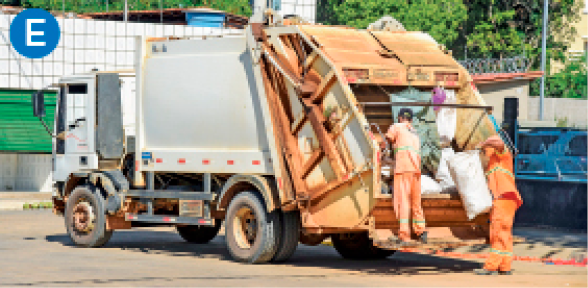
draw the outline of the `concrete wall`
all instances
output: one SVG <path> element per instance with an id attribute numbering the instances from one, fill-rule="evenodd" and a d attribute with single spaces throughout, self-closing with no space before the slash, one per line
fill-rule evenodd
<path id="1" fill-rule="evenodd" d="M 200 27 L 194 27 L 183 25 L 176 25 L 110 21 L 79 19 L 57 19 L 62 32 L 58 45 L 52 53 L 40 59 L 30 59 L 23 57 L 13 49 L 9 42 L 10 36 L 10 25 L 16 15 L 8 15 L 0 12 L 0 87 L 16 89 L 40 89 L 52 83 L 56 83 L 61 76 L 75 74 L 86 73 L 95 68 L 101 71 L 112 71 L 133 69 L 134 62 L 135 40 L 136 36 L 159 37 L 171 36 L 182 37 L 210 35 L 221 35 L 241 33 L 243 30 Z"/>
<path id="2" fill-rule="evenodd" d="M 512 80 L 514 81 L 492 82 L 493 83 L 475 84 L 487 104 L 493 106 L 494 108 L 493 114 L 499 123 L 502 121 L 503 116 L 504 98 L 511 97 L 515 97 L 519 98 L 519 120 L 527 120 L 528 110 L 529 86 L 529 80 Z"/>
<path id="3" fill-rule="evenodd" d="M 288 15 L 297 15 L 310 22 L 315 24 L 316 20 L 317 0 L 273 0 L 274 6 L 282 17 Z M 259 11 L 264 8 L 267 4 L 266 0 L 254 0 L 253 11 Z"/>
<path id="4" fill-rule="evenodd" d="M 588 126 L 588 100 L 582 99 L 560 98 L 544 98 L 544 120 L 552 121 L 567 118 L 569 126 L 574 125 L 584 127 Z M 539 120 L 539 97 L 529 97 L 528 104 L 528 120 Z"/>
<path id="5" fill-rule="evenodd" d="M 49 192 L 51 192 L 51 155 L 45 154 L 14 154 L 0 154 L 0 192 L 9 191 Z"/>

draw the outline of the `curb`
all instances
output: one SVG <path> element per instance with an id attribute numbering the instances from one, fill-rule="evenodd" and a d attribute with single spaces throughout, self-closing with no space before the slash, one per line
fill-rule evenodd
<path id="1" fill-rule="evenodd" d="M 588 263 L 588 258 L 583 258 L 580 262 L 575 259 L 568 260 L 564 260 L 557 258 L 541 258 L 537 257 L 517 256 L 516 255 L 512 257 L 514 261 L 535 262 L 543 263 L 549 265 L 570 265 L 582 267 L 587 267 Z M 477 254 L 473 253 L 443 252 L 439 250 L 433 250 L 417 249 L 405 248 L 398 251 L 407 252 L 417 252 L 434 255 L 441 256 L 462 258 L 469 259 L 484 259 L 489 257 L 489 253 L 481 253 Z"/>
<path id="2" fill-rule="evenodd" d="M 0 200 L 0 211 L 17 211 L 28 210 L 45 209 L 49 209 L 53 207 L 52 201 L 40 200 L 14 200 Z"/>

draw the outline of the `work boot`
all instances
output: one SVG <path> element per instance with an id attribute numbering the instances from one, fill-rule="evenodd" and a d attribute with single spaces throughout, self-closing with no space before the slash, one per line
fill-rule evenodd
<path id="1" fill-rule="evenodd" d="M 428 232 L 426 231 L 424 232 L 418 236 L 418 239 L 421 243 L 426 244 L 427 244 L 427 240 Z"/>
<path id="2" fill-rule="evenodd" d="M 492 271 L 484 269 L 475 269 L 474 272 L 474 274 L 479 275 L 498 275 L 498 272 L 496 271 Z"/>
<path id="3" fill-rule="evenodd" d="M 393 244 L 401 246 L 407 245 L 410 243 L 402 240 L 395 235 L 391 235 L 388 239 L 388 241 L 389 241 Z"/>
<path id="4" fill-rule="evenodd" d="M 502 275 L 511 275 L 513 274 L 511 270 L 507 271 L 499 271 L 499 274 Z"/>

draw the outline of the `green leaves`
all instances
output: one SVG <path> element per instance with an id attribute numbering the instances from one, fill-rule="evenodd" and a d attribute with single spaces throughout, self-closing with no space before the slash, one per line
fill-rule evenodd
<path id="1" fill-rule="evenodd" d="M 546 80 L 545 93 L 546 97 L 563 98 L 588 98 L 587 92 L 588 86 L 588 77 L 586 61 L 586 54 L 577 58 L 565 57 L 561 58 L 561 54 L 554 57 L 562 60 L 563 69 L 558 72 L 551 75 L 547 75 Z M 539 95 L 540 83 L 540 79 L 538 79 L 531 83 L 531 89 L 530 94 L 534 96 Z"/>
<path id="2" fill-rule="evenodd" d="M 349 0 L 339 3 L 333 0 L 324 0 L 322 6 L 332 5 L 333 14 L 325 13 L 322 15 L 330 15 L 325 19 L 327 24 L 342 25 L 346 25 L 361 29 L 365 29 L 371 23 L 386 15 L 390 15 L 402 23 L 407 30 L 412 31 L 424 31 L 428 33 L 440 43 L 450 47 L 458 37 L 462 27 L 462 23 L 467 19 L 467 12 L 466 7 L 461 0 L 440 0 L 436 1 L 418 0 L 408 1 L 372 0 Z"/>
<path id="3" fill-rule="evenodd" d="M 239 15 L 250 16 L 252 12 L 248 0 L 156 0 L 128 0 L 128 6 L 129 10 L 150 10 L 159 9 L 161 4 L 162 8 L 185 8 L 203 6 Z M 45 0 L 22 0 L 22 7 L 40 8 L 50 10 L 61 11 L 63 3 L 66 12 L 84 13 L 101 12 L 106 12 L 107 2 L 109 11 L 120 11 L 124 10 L 124 0 L 53 0 L 49 1 Z"/>

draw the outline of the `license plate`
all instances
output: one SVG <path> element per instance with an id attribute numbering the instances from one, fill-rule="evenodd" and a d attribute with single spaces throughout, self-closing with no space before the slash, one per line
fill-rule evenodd
<path id="1" fill-rule="evenodd" d="M 181 200 L 179 201 L 180 209 L 180 216 L 193 217 L 202 217 L 203 213 L 203 200 Z"/>

